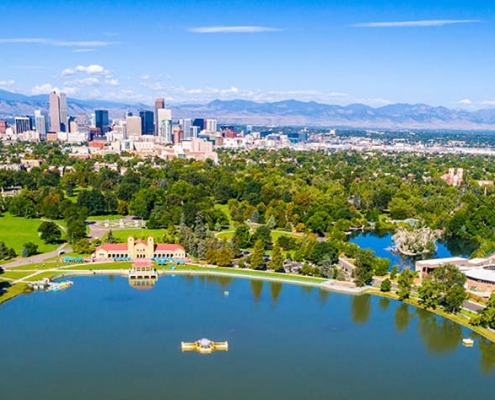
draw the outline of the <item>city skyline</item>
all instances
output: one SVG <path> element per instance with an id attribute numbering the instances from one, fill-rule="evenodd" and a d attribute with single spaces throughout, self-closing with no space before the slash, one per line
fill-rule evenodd
<path id="1" fill-rule="evenodd" d="M 292 99 L 344 105 L 359 102 L 376 107 L 392 103 L 423 103 L 454 108 L 483 108 L 495 106 L 495 91 L 490 67 L 495 57 L 491 52 L 495 10 L 484 1 L 451 0 L 425 5 L 421 0 L 410 0 L 403 6 L 389 0 L 374 0 L 365 4 L 355 1 L 345 6 L 335 1 L 314 1 L 310 6 L 299 0 L 290 0 L 281 7 L 268 0 L 248 5 L 240 1 L 198 1 L 193 4 L 171 1 L 166 4 L 151 0 L 142 1 L 140 8 L 128 1 L 118 2 L 107 0 L 82 5 L 52 0 L 39 5 L 22 0 L 8 3 L 6 9 L 14 15 L 21 12 L 31 24 L 17 25 L 14 19 L 7 19 L 0 43 L 4 58 L 0 88 L 29 95 L 46 94 L 53 90 L 62 91 L 72 98 L 109 100 L 151 104 L 156 97 L 164 96 L 167 103 L 202 103 L 217 99 L 243 99 L 261 102 Z M 56 24 L 39 23 L 48 18 L 56 20 Z"/>

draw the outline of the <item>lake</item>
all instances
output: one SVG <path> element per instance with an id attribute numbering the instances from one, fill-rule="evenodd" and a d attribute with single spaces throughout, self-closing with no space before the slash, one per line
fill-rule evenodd
<path id="1" fill-rule="evenodd" d="M 492 399 L 495 376 L 495 347 L 466 329 L 450 321 L 392 300 L 368 296 L 353 296 L 324 291 L 317 288 L 255 280 L 178 275 L 161 277 L 152 290 L 135 290 L 124 277 L 77 277 L 73 288 L 57 293 L 35 293 L 17 298 L 0 306 L 0 370 L 2 399 L 74 400 L 85 399 L 125 400 L 146 399 L 329 399 Z M 180 341 L 193 341 L 202 338 L 229 342 L 229 351 L 204 355 L 181 351 Z M 461 339 L 470 335 L 475 337 L 475 348 L 462 348 Z"/>
<path id="2" fill-rule="evenodd" d="M 401 267 L 406 266 L 413 266 L 415 261 L 419 259 L 430 258 L 444 258 L 456 256 L 463 257 L 469 257 L 469 255 L 474 249 L 473 244 L 468 243 L 460 240 L 443 242 L 436 241 L 437 249 L 435 253 L 416 257 L 410 257 L 394 253 L 389 250 L 393 245 L 392 234 L 384 232 L 359 232 L 355 231 L 350 237 L 349 241 L 356 244 L 363 249 L 372 249 L 378 257 L 386 258 L 390 260 L 390 267 L 397 265 Z"/>

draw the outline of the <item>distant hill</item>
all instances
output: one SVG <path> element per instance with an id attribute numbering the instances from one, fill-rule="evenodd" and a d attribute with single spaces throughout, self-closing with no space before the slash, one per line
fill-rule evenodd
<path id="1" fill-rule="evenodd" d="M 474 111 L 448 109 L 444 107 L 435 107 L 423 104 L 394 104 L 376 108 L 360 104 L 353 104 L 346 106 L 328 105 L 315 102 L 305 102 L 294 100 L 289 100 L 267 103 L 260 103 L 244 100 L 233 100 L 227 101 L 215 100 L 206 104 L 185 104 L 172 106 L 174 119 L 185 118 L 215 118 L 221 123 L 238 124 L 320 126 L 395 129 L 439 129 L 474 130 L 495 130 L 495 109 L 489 109 Z M 29 96 L 0 90 L 0 116 L 7 116 L 33 114 L 35 109 L 48 109 L 48 95 Z M 154 109 L 151 105 L 92 100 L 80 100 L 68 98 L 69 114 L 74 115 L 80 112 L 89 114 L 99 108 L 108 109 L 111 117 L 115 118 L 122 117 L 125 111 L 137 112 L 142 109 Z"/>

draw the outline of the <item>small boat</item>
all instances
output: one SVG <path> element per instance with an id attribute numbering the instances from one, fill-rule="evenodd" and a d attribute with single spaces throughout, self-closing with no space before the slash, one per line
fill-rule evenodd
<path id="1" fill-rule="evenodd" d="M 465 338 L 462 340 L 462 344 L 466 347 L 472 347 L 474 344 L 474 340 L 469 338 Z"/>
<path id="2" fill-rule="evenodd" d="M 209 354 L 215 351 L 221 350 L 222 351 L 228 351 L 228 341 L 222 342 L 214 342 L 208 339 L 204 338 L 194 342 L 181 342 L 182 351 L 195 351 L 202 354 Z"/>

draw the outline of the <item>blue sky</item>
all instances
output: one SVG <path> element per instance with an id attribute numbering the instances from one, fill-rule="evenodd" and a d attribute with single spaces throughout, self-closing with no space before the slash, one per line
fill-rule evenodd
<path id="1" fill-rule="evenodd" d="M 417 103 L 472 108 L 495 107 L 495 3 L 491 0 L 360 0 L 337 1 L 333 0 L 260 0 L 256 1 L 222 0 L 179 1 L 175 0 L 98 0 L 43 0 L 2 0 L 3 15 L 0 42 L 2 61 L 0 68 L 0 88 L 27 94 L 45 93 L 54 88 L 66 91 L 70 97 L 102 99 L 151 103 L 155 96 L 165 97 L 168 102 L 203 102 L 211 100 L 240 98 L 261 101 L 272 101 L 291 98 L 337 104 L 360 102 L 375 106 L 398 102 Z"/>

